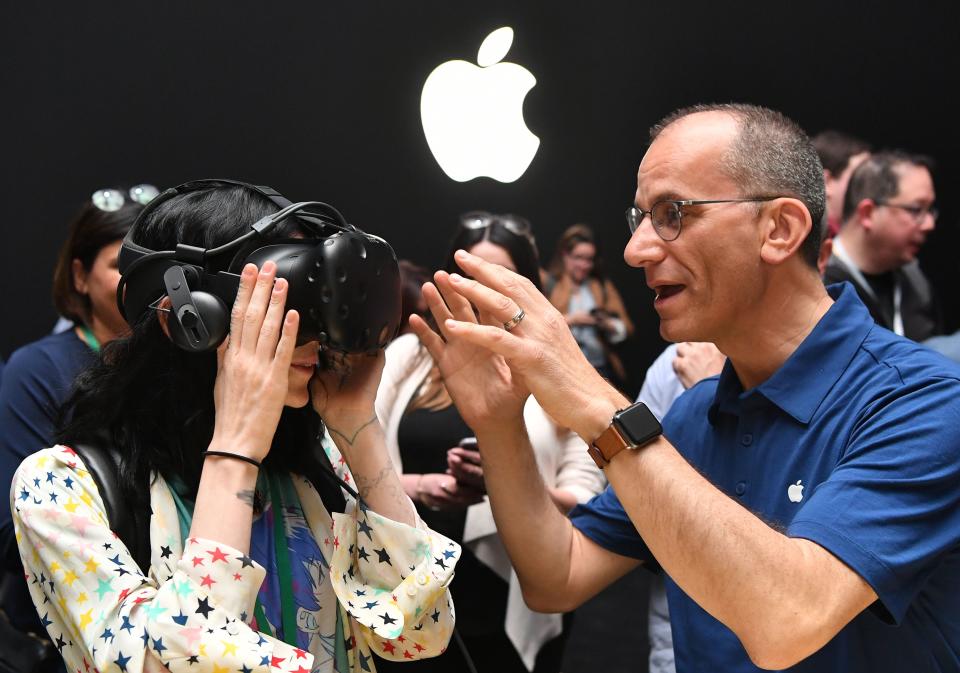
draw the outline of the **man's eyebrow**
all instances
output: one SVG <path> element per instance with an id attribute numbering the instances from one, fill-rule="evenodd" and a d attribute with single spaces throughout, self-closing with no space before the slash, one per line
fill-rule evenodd
<path id="1" fill-rule="evenodd" d="M 678 193 L 668 189 L 667 191 L 655 193 L 655 196 L 649 200 L 648 206 L 650 207 L 659 202 L 665 201 L 684 200 Z M 638 208 L 636 196 L 634 200 L 634 205 Z"/>

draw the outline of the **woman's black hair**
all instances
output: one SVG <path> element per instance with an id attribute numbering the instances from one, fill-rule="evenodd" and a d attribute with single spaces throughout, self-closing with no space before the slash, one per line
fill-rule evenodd
<path id="1" fill-rule="evenodd" d="M 189 353 L 175 346 L 163 332 L 155 311 L 150 310 L 135 320 L 129 335 L 106 344 L 99 362 L 78 377 L 73 394 L 62 409 L 57 441 L 67 445 L 75 443 L 115 446 L 122 451 L 121 486 L 125 498 L 141 503 L 149 501 L 150 474 L 157 473 L 185 487 L 189 498 L 195 497 L 202 467 L 201 451 L 207 449 L 213 434 L 215 413 L 213 391 L 217 370 L 216 353 Z M 153 250 L 171 250 L 178 242 L 206 248 L 222 245 L 248 231 L 251 224 L 279 208 L 260 194 L 236 185 L 214 186 L 176 196 L 158 206 L 137 222 L 131 234 L 133 242 Z M 285 408 L 265 465 L 296 472 L 308 457 L 308 450 L 322 426 L 309 404 L 303 409 Z M 273 237 L 284 238 L 301 233 L 293 217 L 279 222 Z"/>
<path id="2" fill-rule="evenodd" d="M 503 248 L 508 253 L 516 268 L 518 273 L 533 282 L 538 291 L 542 291 L 538 252 L 529 222 L 517 215 L 499 215 L 482 213 L 486 222 L 485 226 L 469 227 L 461 223 L 449 246 L 443 269 L 450 273 L 463 273 L 454 260 L 454 254 L 459 248 L 468 251 L 479 242 L 487 241 Z M 527 233 L 515 233 L 518 229 Z"/>
<path id="3" fill-rule="evenodd" d="M 88 324 L 92 309 L 89 296 L 79 293 L 74 285 L 73 259 L 79 260 L 84 269 L 89 272 L 101 249 L 117 241 L 122 240 L 144 207 L 136 201 L 127 201 L 116 211 L 106 211 L 99 208 L 90 200 L 80 208 L 69 226 L 67 237 L 60 249 L 54 272 L 52 294 L 54 304 L 59 314 L 77 324 Z"/>

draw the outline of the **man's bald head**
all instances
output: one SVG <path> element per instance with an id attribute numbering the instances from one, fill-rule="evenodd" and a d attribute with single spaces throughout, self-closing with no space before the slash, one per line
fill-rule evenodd
<path id="1" fill-rule="evenodd" d="M 650 129 L 651 143 L 671 127 L 697 122 L 704 131 L 714 130 L 718 133 L 726 133 L 728 126 L 723 117 L 733 119 L 734 125 L 730 132 L 730 143 L 721 158 L 720 169 L 738 185 L 741 191 L 740 195 L 695 195 L 690 198 L 717 198 L 782 195 L 797 198 L 807 207 L 814 225 L 801 248 L 802 256 L 812 267 L 816 266 L 822 234 L 819 225 L 825 210 L 825 191 L 822 164 L 808 136 L 796 123 L 781 113 L 767 108 L 745 104 L 703 104 L 680 109 L 668 115 Z"/>

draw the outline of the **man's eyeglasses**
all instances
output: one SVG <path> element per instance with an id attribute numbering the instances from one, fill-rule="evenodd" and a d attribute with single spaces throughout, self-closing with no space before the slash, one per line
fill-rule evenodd
<path id="1" fill-rule="evenodd" d="M 91 197 L 92 203 L 99 209 L 106 212 L 113 212 L 119 210 L 128 199 L 132 202 L 146 205 L 159 195 L 159 190 L 152 184 L 139 184 L 129 189 L 126 196 L 122 190 L 114 188 L 106 188 L 95 191 Z"/>
<path id="2" fill-rule="evenodd" d="M 928 214 L 935 220 L 938 218 L 939 212 L 937 208 L 933 206 L 921 206 L 892 203 L 885 201 L 877 201 L 875 205 L 900 209 L 909 213 L 917 223 L 921 223 Z"/>
<path id="3" fill-rule="evenodd" d="M 702 205 L 728 203 L 767 202 L 782 197 L 778 196 L 761 196 L 735 199 L 695 200 L 663 200 L 653 204 L 650 210 L 644 210 L 635 206 L 628 208 L 625 213 L 631 235 L 636 232 L 644 218 L 650 214 L 654 230 L 663 241 L 673 241 L 679 237 L 682 227 L 683 207 Z"/>
<path id="4" fill-rule="evenodd" d="M 494 224 L 501 226 L 516 235 L 526 238 L 533 243 L 534 239 L 530 222 L 524 218 L 516 215 L 508 214 L 498 215 L 483 211 L 473 211 L 460 216 L 460 223 L 463 228 L 474 230 L 485 229 Z"/>

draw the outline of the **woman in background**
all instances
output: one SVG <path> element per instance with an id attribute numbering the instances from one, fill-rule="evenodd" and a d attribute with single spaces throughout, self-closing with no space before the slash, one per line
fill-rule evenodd
<path id="1" fill-rule="evenodd" d="M 587 225 L 577 224 L 565 230 L 561 236 L 550 264 L 546 292 L 550 301 L 564 316 L 585 357 L 604 377 L 622 386 L 626 377 L 622 363 L 611 347 L 622 342 L 635 331 L 618 292 L 610 280 L 604 276 L 593 231 Z"/>
<path id="2" fill-rule="evenodd" d="M 462 558 L 458 565 L 454 595 L 458 605 L 470 607 L 458 613 L 458 627 L 479 670 L 524 673 L 529 670 L 558 672 L 562 653 L 562 617 L 531 612 L 523 602 L 517 580 L 498 536 L 488 500 L 484 498 L 480 453 L 470 443 L 473 433 L 457 412 L 432 359 L 415 335 L 409 334 L 397 338 L 389 347 L 376 405 L 394 465 L 402 472 L 401 483 L 427 524 L 450 538 L 464 543 Z M 557 426 L 530 396 L 523 414 L 540 470 L 557 507 L 565 512 L 601 491 L 605 480 L 586 452 L 585 444 L 569 430 Z M 459 248 L 522 274 L 540 288 L 538 255 L 528 221 L 516 216 L 474 212 L 462 216 L 460 226 L 450 246 L 444 268 L 451 272 L 458 270 L 452 255 Z M 426 671 L 467 671 L 458 650 L 419 665 Z"/>
<path id="3" fill-rule="evenodd" d="M 46 336 L 15 351 L 5 369 L 0 388 L 0 476 L 8 484 L 21 460 L 36 451 L 52 445 L 59 407 L 69 394 L 77 374 L 94 363 L 101 346 L 126 332 L 128 327 L 117 309 L 116 290 L 120 275 L 117 268 L 117 256 L 122 240 L 147 202 L 157 195 L 157 189 L 151 185 L 140 185 L 127 191 L 115 188 L 98 190 L 79 210 L 69 227 L 67 238 L 60 249 L 53 277 L 53 301 L 58 313 L 72 324 L 66 331 Z M 37 633 L 43 632 L 23 579 L 23 571 L 17 551 L 8 498 L 0 498 L 0 558 L 3 562 L 0 577 L 6 574 L 0 593 L 0 603 L 15 627 Z"/>

